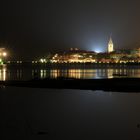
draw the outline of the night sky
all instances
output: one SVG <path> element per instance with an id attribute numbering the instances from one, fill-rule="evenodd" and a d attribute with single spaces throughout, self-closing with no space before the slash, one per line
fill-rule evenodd
<path id="1" fill-rule="evenodd" d="M 9 55 L 13 56 L 13 58 L 21 58 L 28 59 L 37 58 L 45 55 L 50 52 L 67 50 L 71 47 L 77 47 L 82 49 L 91 50 L 101 50 L 106 51 L 106 48 L 110 35 L 112 36 L 116 49 L 131 48 L 140 45 L 140 1 L 136 0 L 131 1 L 127 0 L 66 0 L 0 0 L 0 42 L 1 46 L 7 46 L 10 51 Z"/>

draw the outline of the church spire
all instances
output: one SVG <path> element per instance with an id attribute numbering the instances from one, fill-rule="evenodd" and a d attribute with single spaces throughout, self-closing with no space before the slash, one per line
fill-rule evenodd
<path id="1" fill-rule="evenodd" d="M 110 53 L 114 51 L 114 46 L 111 36 L 110 39 L 108 43 L 108 53 Z"/>

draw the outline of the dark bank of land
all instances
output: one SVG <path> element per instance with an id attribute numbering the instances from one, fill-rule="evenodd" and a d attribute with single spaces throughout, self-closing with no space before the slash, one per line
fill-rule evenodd
<path id="1" fill-rule="evenodd" d="M 62 89 L 73 89 L 90 90 L 97 90 L 122 92 L 140 92 L 140 78 L 123 78 L 105 79 L 71 79 L 60 77 L 62 78 L 54 79 L 42 79 L 44 80 L 37 79 L 26 81 L 1 81 L 0 84 L 2 86 L 10 86 L 23 87 L 40 88 L 45 88 Z"/>

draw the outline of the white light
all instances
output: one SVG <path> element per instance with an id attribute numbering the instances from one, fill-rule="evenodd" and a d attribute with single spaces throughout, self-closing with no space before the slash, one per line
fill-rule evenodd
<path id="1" fill-rule="evenodd" d="M 97 53 L 102 53 L 103 51 L 104 50 L 100 47 L 96 47 L 98 48 L 94 48 L 93 51 Z"/>
<path id="2" fill-rule="evenodd" d="M 95 53 L 100 53 L 104 52 L 103 45 L 101 44 L 97 44 L 93 45 L 90 47 L 92 51 L 97 52 Z"/>
<path id="3" fill-rule="evenodd" d="M 43 63 L 43 59 L 40 59 L 40 62 Z"/>
<path id="4" fill-rule="evenodd" d="M 46 59 L 40 59 L 41 64 L 42 63 L 45 63 L 46 61 Z"/>
<path id="5" fill-rule="evenodd" d="M 101 51 L 99 50 L 95 50 L 96 53 L 101 53 Z"/>

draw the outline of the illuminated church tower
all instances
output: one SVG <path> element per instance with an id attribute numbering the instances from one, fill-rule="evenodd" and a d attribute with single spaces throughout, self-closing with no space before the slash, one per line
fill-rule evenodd
<path id="1" fill-rule="evenodd" d="M 114 46 L 111 36 L 108 44 L 108 53 L 110 53 L 114 51 Z"/>

